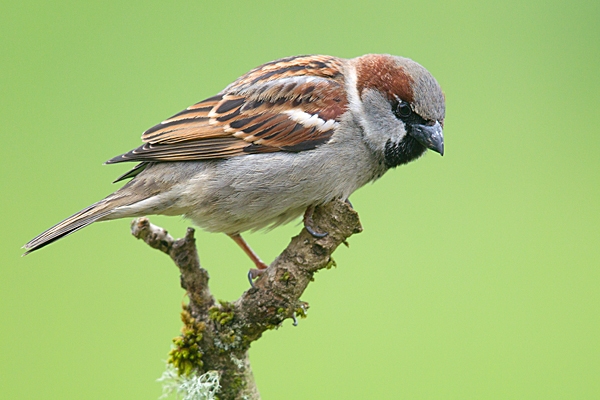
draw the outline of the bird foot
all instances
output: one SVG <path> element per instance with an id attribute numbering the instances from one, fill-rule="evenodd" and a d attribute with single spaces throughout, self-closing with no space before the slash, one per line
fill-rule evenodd
<path id="1" fill-rule="evenodd" d="M 252 268 L 254 269 L 250 269 L 247 276 L 248 276 L 248 280 L 252 288 L 255 288 L 255 286 L 253 282 L 253 280 L 262 275 L 265 271 L 265 269 L 264 269 Z"/>
<path id="2" fill-rule="evenodd" d="M 309 234 L 316 238 L 323 238 L 327 236 L 329 234 L 326 232 L 319 232 L 312 228 L 312 226 L 314 223 L 312 218 L 314 211 L 315 207 L 313 206 L 309 206 L 311 207 L 308 207 L 304 215 L 303 219 L 305 228 Z"/>

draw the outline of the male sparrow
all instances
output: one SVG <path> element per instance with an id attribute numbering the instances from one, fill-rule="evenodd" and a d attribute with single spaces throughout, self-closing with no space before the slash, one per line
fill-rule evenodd
<path id="1" fill-rule="evenodd" d="M 303 214 L 306 229 L 315 236 L 325 235 L 312 229 L 310 224 L 313 208 L 337 198 L 345 200 L 357 189 L 383 175 L 387 170 L 414 160 L 430 149 L 443 155 L 444 148 L 442 130 L 445 114 L 445 99 L 439 84 L 426 69 L 410 59 L 388 55 L 369 54 L 351 60 L 321 55 L 294 56 L 270 62 L 251 70 L 216 95 L 193 105 L 144 132 L 142 146 L 109 160 L 107 164 L 133 161 L 140 162 L 114 182 L 132 178 L 122 188 L 52 227 L 25 244 L 28 254 L 94 222 L 151 214 L 182 215 L 207 231 L 227 233 L 252 259 L 259 271 L 267 267 L 240 236 L 241 232 L 284 224 Z"/>

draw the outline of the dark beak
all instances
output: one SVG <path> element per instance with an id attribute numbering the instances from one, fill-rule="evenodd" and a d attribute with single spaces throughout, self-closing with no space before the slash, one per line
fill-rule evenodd
<path id="1" fill-rule="evenodd" d="M 409 134 L 423 145 L 428 148 L 438 153 L 443 156 L 444 152 L 444 144 L 443 133 L 441 125 L 436 120 L 435 124 L 431 125 L 416 124 L 412 125 L 412 129 Z"/>

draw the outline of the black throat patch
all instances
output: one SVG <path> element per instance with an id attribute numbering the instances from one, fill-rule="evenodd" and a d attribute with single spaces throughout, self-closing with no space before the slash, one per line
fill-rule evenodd
<path id="1" fill-rule="evenodd" d="M 427 147 L 424 146 L 411 136 L 408 134 L 398 143 L 393 143 L 390 139 L 386 142 L 384 154 L 384 161 L 387 168 L 393 168 L 410 162 L 420 157 L 425 151 Z"/>

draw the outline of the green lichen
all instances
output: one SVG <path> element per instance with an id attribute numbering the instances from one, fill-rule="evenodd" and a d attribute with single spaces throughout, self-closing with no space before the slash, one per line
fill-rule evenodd
<path id="1" fill-rule="evenodd" d="M 299 304 L 297 308 L 296 306 L 295 312 L 296 316 L 301 318 L 304 319 L 307 317 L 307 313 L 306 313 L 309 307 L 309 304 L 306 302 L 299 302 Z"/>
<path id="2" fill-rule="evenodd" d="M 332 257 L 330 257 L 329 262 L 326 264 L 325 269 L 337 268 L 337 263 L 335 261 Z"/>
<path id="3" fill-rule="evenodd" d="M 222 386 L 219 392 L 219 396 L 216 398 L 238 398 L 238 394 L 244 390 L 246 386 L 247 382 L 243 378 L 239 376 L 235 376 L 231 378 L 226 376 L 223 380 L 228 380 L 228 384 Z"/>
<path id="4" fill-rule="evenodd" d="M 233 304 L 225 301 L 220 300 L 219 303 L 221 305 L 217 306 L 215 305 L 208 310 L 210 319 L 222 325 L 226 325 L 232 321 L 234 317 L 234 308 Z"/>
<path id="5" fill-rule="evenodd" d="M 282 282 L 286 282 L 290 280 L 291 276 L 292 275 L 288 272 L 290 271 L 284 271 L 280 279 Z"/>
<path id="6" fill-rule="evenodd" d="M 229 352 L 241 346 L 243 340 L 237 332 L 233 329 L 229 328 L 224 328 L 226 329 L 219 330 L 213 338 L 213 343 L 216 349 L 222 354 Z"/>
<path id="7" fill-rule="evenodd" d="M 202 370 L 203 364 L 202 359 L 202 352 L 200 346 L 205 328 L 204 322 L 198 322 L 192 316 L 187 307 L 183 305 L 183 310 L 181 314 L 181 318 L 184 325 L 182 329 L 182 335 L 178 336 L 173 339 L 173 347 L 169 353 L 167 362 L 175 367 L 179 375 L 189 375 L 195 370 Z"/>

